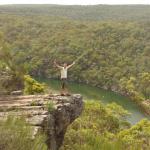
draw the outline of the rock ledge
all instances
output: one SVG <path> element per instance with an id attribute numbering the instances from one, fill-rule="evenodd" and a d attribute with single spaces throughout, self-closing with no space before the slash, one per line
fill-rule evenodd
<path id="1" fill-rule="evenodd" d="M 0 120 L 3 120 L 7 118 L 10 114 L 15 116 L 19 116 L 23 115 L 29 123 L 33 128 L 33 136 L 37 134 L 40 130 L 41 131 L 46 133 L 48 138 L 47 142 L 49 149 L 50 150 L 58 150 L 62 144 L 67 127 L 80 115 L 83 109 L 83 103 L 82 96 L 79 94 L 74 94 L 70 96 L 61 96 L 56 94 L 52 94 L 50 95 L 39 95 L 17 96 L 10 96 L 0 97 Z"/>

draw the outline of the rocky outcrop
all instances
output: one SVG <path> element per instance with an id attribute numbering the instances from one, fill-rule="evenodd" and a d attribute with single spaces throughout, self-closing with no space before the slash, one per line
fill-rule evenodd
<path id="1" fill-rule="evenodd" d="M 0 97 L 0 119 L 2 120 L 6 119 L 8 115 L 21 116 L 21 115 L 25 116 L 26 119 L 33 128 L 33 137 L 40 131 L 44 132 L 46 133 L 48 138 L 47 140 L 47 144 L 50 150 L 58 150 L 62 143 L 64 138 L 64 136 L 68 126 L 81 114 L 83 107 L 82 95 L 76 94 L 69 96 L 62 96 L 56 95 L 52 94 L 54 95 L 40 95 L 18 96 L 10 96 Z"/>

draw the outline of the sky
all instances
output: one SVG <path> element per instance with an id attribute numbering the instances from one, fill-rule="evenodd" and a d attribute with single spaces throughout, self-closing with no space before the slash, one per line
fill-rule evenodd
<path id="1" fill-rule="evenodd" d="M 150 4 L 150 0 L 0 0 L 0 4 L 56 4 L 71 5 L 75 5 L 73 4 L 80 5 L 87 5 L 102 4 Z"/>

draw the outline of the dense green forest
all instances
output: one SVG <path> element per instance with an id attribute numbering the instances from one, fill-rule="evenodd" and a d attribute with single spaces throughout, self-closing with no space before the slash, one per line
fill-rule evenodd
<path id="1" fill-rule="evenodd" d="M 70 63 L 86 52 L 86 53 L 76 64 L 70 73 L 70 80 L 87 83 L 91 85 L 124 93 L 137 100 L 138 101 L 149 98 L 150 88 L 149 89 L 150 79 L 149 69 L 150 67 L 149 55 L 150 47 L 150 23 L 148 19 L 142 22 L 126 20 L 126 17 L 118 13 L 122 17 L 122 21 L 110 21 L 104 19 L 100 21 L 90 21 L 86 20 L 82 21 L 79 18 L 75 20 L 70 19 L 65 15 L 65 18 L 58 13 L 59 17 L 56 17 L 52 12 L 50 17 L 49 15 L 49 11 L 56 10 L 55 7 L 61 7 L 59 6 L 45 6 L 41 7 L 42 11 L 38 9 L 41 6 L 20 6 L 14 5 L 10 6 L 1 6 L 1 11 L 4 10 L 0 15 L 0 30 L 7 45 L 9 45 L 13 61 L 16 66 L 20 65 L 24 66 L 25 72 L 36 77 L 38 76 L 46 78 L 55 78 L 59 76 L 53 66 L 53 60 L 57 59 L 59 63 L 65 62 Z M 137 9 L 145 7 L 150 7 L 148 6 L 125 6 L 124 10 L 131 7 Z M 118 11 L 121 6 L 112 6 L 112 10 Z M 64 5 L 64 9 L 62 6 L 62 11 L 66 10 L 65 14 L 69 13 Z M 28 15 L 19 15 L 24 11 L 28 13 Z M 96 7 L 104 7 L 100 6 L 91 6 L 92 11 Z M 42 13 L 40 15 L 32 15 L 37 13 L 38 10 Z M 140 16 L 137 12 L 136 16 L 140 21 Z M 109 15 L 109 14 L 105 12 L 106 19 Z M 86 7 L 80 10 L 85 12 Z M 146 17 L 149 17 L 148 12 L 147 13 Z M 111 18 L 114 17 L 112 12 Z M 103 6 L 107 7 L 111 8 L 111 6 Z M 148 9 L 144 11 L 144 13 L 150 9 Z M 27 11 L 31 9 L 33 11 Z M 100 12 L 97 12 L 96 16 Z M 128 16 L 131 17 L 130 13 Z"/>
<path id="2" fill-rule="evenodd" d="M 94 86 L 115 91 L 119 93 L 127 95 L 138 103 L 145 100 L 150 99 L 150 11 L 150 6 L 143 5 L 123 6 L 107 6 L 103 5 L 93 6 L 68 6 L 46 5 L 8 5 L 0 7 L 0 94 L 9 93 L 14 90 L 24 89 L 26 94 L 33 94 L 38 91 L 44 92 L 44 85 L 41 85 L 29 76 L 44 78 L 59 78 L 59 71 L 54 67 L 53 62 L 56 59 L 59 64 L 66 62 L 69 64 L 75 60 L 80 58 L 69 72 L 69 80 L 72 81 L 85 83 Z M 115 149 L 128 149 L 147 150 L 149 146 L 150 130 L 149 120 L 142 120 L 137 124 L 131 127 L 125 119 L 127 112 L 115 104 L 111 104 L 106 107 L 99 103 L 95 102 L 86 102 L 85 109 L 82 116 L 71 125 L 67 133 L 62 149 L 73 150 L 79 149 L 84 150 L 91 150 L 91 146 L 95 150 L 99 148 L 108 150 Z"/>
<path id="3" fill-rule="evenodd" d="M 82 116 L 77 119 L 69 128 L 65 137 L 64 143 L 62 147 L 61 146 L 61 150 L 116 150 L 148 150 L 150 146 L 150 122 L 146 119 L 141 120 L 140 122 L 135 125 L 131 127 L 129 123 L 125 119 L 128 114 L 122 107 L 114 103 L 103 106 L 100 102 L 92 101 L 87 101 L 85 104 L 85 108 L 83 113 Z"/>
<path id="4" fill-rule="evenodd" d="M 108 20 L 131 20 L 131 21 L 135 20 L 139 21 L 148 20 L 150 19 L 149 15 L 150 13 L 150 6 L 148 5 L 119 5 L 115 6 L 111 5 L 102 5 L 88 6 L 90 5 L 85 6 L 73 5 L 75 6 L 59 5 L 3 5 L 5 6 L 0 6 L 0 13 L 5 14 L 13 14 L 26 16 L 30 16 L 30 15 L 34 16 L 43 15 L 57 17 L 62 17 L 71 19 L 82 20 L 89 20 L 89 21 L 93 20 L 97 21 L 97 20 L 101 21 Z"/>

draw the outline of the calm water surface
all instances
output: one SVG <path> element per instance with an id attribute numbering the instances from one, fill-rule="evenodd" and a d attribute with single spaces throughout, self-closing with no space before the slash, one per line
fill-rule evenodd
<path id="1" fill-rule="evenodd" d="M 114 102 L 120 105 L 130 113 L 132 114 L 126 119 L 132 124 L 134 124 L 136 123 L 142 119 L 145 118 L 149 118 L 144 113 L 139 107 L 139 106 L 132 101 L 127 97 L 123 96 L 111 91 L 105 90 L 99 88 L 93 87 L 85 84 L 71 83 L 72 82 L 68 83 L 68 86 L 71 93 L 79 93 L 83 95 L 84 99 L 93 100 L 100 100 L 102 103 L 106 104 Z M 56 80 L 42 80 L 42 81 L 47 83 L 55 92 L 58 92 L 60 89 L 60 81 Z"/>

